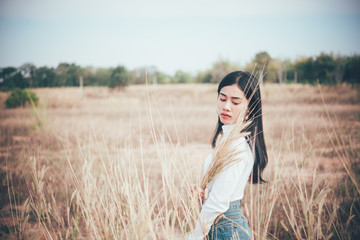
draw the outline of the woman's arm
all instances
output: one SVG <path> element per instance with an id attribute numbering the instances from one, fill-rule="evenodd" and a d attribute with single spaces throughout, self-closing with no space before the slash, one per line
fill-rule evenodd
<path id="1" fill-rule="evenodd" d="M 206 236 L 215 220 L 220 214 L 225 212 L 228 210 L 231 199 L 230 199 L 234 192 L 237 191 L 236 187 L 240 181 L 247 180 L 244 176 L 246 170 L 249 166 L 249 160 L 252 162 L 252 160 L 247 158 L 251 157 L 250 156 L 248 151 L 240 152 L 238 158 L 239 156 L 240 161 L 224 170 L 215 180 L 207 200 L 205 202 L 200 213 L 200 218 L 197 222 L 194 233 L 190 235 L 188 239 L 202 239 Z"/>

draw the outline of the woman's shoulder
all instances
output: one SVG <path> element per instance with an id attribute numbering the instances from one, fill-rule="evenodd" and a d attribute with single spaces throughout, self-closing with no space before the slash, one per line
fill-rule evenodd
<path id="1" fill-rule="evenodd" d="M 246 151 L 250 150 L 249 144 L 248 143 L 245 137 L 243 135 L 242 137 L 236 138 L 234 139 L 230 145 L 231 150 L 232 149 L 236 148 L 237 149 L 246 150 Z"/>
<path id="2" fill-rule="evenodd" d="M 240 137 L 234 141 L 230 148 L 231 150 L 242 156 L 242 158 L 246 158 L 243 160 L 249 161 L 253 161 L 253 154 L 250 146 L 248 142 L 245 137 Z"/>

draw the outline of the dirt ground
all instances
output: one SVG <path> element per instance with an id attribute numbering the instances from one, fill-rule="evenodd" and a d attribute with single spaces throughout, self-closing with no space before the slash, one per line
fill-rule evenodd
<path id="1" fill-rule="evenodd" d="M 93 138 L 97 138 L 111 150 L 110 154 L 116 154 L 116 146 L 122 146 L 131 142 L 135 151 L 139 150 L 139 136 L 141 136 L 142 151 L 147 158 L 144 162 L 150 162 L 158 156 L 154 144 L 154 136 L 168 146 L 179 145 L 184 156 L 190 156 L 187 160 L 194 170 L 200 173 L 203 160 L 211 150 L 210 142 L 217 119 L 215 110 L 217 94 L 215 85 L 186 84 L 186 85 L 131 86 L 121 91 L 100 87 L 86 87 L 82 93 L 79 88 L 56 88 L 34 89 L 40 100 L 40 105 L 36 108 L 29 107 L 12 109 L 5 109 L 4 103 L 9 93 L 0 92 L 0 193 L 0 238 L 17 238 L 20 229 L 36 229 L 37 218 L 29 212 L 29 219 L 25 222 L 19 222 L 17 216 L 24 210 L 20 207 L 29 196 L 29 187 L 32 183 L 31 159 L 36 157 L 38 166 L 49 166 L 47 184 L 61 184 L 68 174 L 62 171 L 62 167 L 66 162 L 66 156 L 80 154 L 81 144 Z M 282 175 L 295 175 L 294 159 L 301 169 L 301 173 L 304 181 L 311 181 L 315 168 L 319 177 L 324 176 L 335 186 L 347 173 L 337 151 L 345 152 L 347 159 L 358 163 L 360 155 L 360 93 L 358 88 L 346 85 L 330 86 L 291 85 L 265 84 L 262 89 L 264 131 L 270 163 L 265 171 L 265 179 L 269 178 L 275 165 L 280 165 Z M 38 236 L 32 231 L 27 230 L 26 236 Z M 59 202 L 66 196 L 58 195 Z M 152 127 L 158 130 L 155 134 L 151 131 Z M 26 224 L 34 224 L 29 228 L 25 228 Z M 160 174 L 155 171 L 154 179 Z"/>

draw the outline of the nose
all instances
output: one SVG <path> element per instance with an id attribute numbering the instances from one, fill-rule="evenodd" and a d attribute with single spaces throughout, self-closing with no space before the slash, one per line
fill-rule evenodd
<path id="1" fill-rule="evenodd" d="M 230 101 L 226 101 L 223 106 L 223 110 L 228 111 L 230 111 Z"/>

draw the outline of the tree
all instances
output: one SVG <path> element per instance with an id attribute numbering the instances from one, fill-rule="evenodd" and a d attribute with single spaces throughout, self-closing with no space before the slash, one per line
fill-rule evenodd
<path id="1" fill-rule="evenodd" d="M 171 77 L 168 75 L 162 72 L 158 71 L 156 73 L 158 83 L 162 84 L 166 84 L 171 82 Z"/>
<path id="2" fill-rule="evenodd" d="M 335 59 L 335 79 L 338 84 L 342 83 L 345 71 L 345 68 L 346 58 L 340 55 L 337 55 Z"/>
<path id="3" fill-rule="evenodd" d="M 190 83 L 195 81 L 194 77 L 190 74 L 179 70 L 175 73 L 173 80 L 174 83 Z"/>
<path id="4" fill-rule="evenodd" d="M 286 82 L 290 80 L 290 79 L 293 80 L 295 79 L 294 74 L 294 65 L 291 61 L 290 59 L 285 59 L 287 60 L 284 60 L 282 64 L 283 64 L 284 74 L 284 82 Z"/>
<path id="5" fill-rule="evenodd" d="M 220 59 L 220 60 L 214 63 L 211 71 L 211 75 L 210 82 L 213 83 L 218 83 L 229 73 L 233 71 L 233 67 L 231 65 L 229 61 L 224 60 Z"/>
<path id="6" fill-rule="evenodd" d="M 356 54 L 355 55 L 348 57 L 347 57 L 345 65 L 344 80 L 345 81 L 352 84 L 360 84 L 360 55 Z"/>
<path id="7" fill-rule="evenodd" d="M 54 69 L 53 68 L 49 68 L 45 66 L 37 69 L 36 69 L 33 83 L 33 87 L 51 87 L 56 86 L 56 74 Z"/>
<path id="8" fill-rule="evenodd" d="M 15 82 L 12 81 L 12 79 L 17 73 L 17 69 L 13 67 L 5 67 L 7 68 L 2 68 L 0 71 L 0 79 L 1 79 L 0 83 L 0 87 L 2 90 L 6 90 L 10 89 L 15 88 Z"/>
<path id="9" fill-rule="evenodd" d="M 21 73 L 23 81 L 23 86 L 20 88 L 25 88 L 32 87 L 35 76 L 36 68 L 34 64 L 30 63 L 26 63 L 22 65 L 17 70 Z"/>
<path id="10" fill-rule="evenodd" d="M 264 51 L 256 54 L 255 57 L 252 62 L 254 66 L 254 74 L 259 77 L 259 81 L 266 81 L 267 79 L 267 77 L 269 65 L 272 59 L 271 58 L 269 54 L 265 51 Z"/>
<path id="11" fill-rule="evenodd" d="M 278 59 L 273 59 L 269 62 L 268 66 L 267 75 L 266 73 L 267 81 L 269 82 L 273 82 L 284 83 L 288 82 L 288 79 L 293 79 L 294 75 L 294 66 L 292 62 L 288 59 L 284 60 Z"/>
<path id="12" fill-rule="evenodd" d="M 319 81 L 320 83 L 324 83 L 331 84 L 335 82 L 334 72 L 335 68 L 335 61 L 332 55 L 323 53 L 320 54 L 320 55 L 316 57 L 314 64 L 314 68 L 316 77 Z"/>
<path id="13" fill-rule="evenodd" d="M 130 76 L 124 66 L 118 66 L 112 71 L 110 79 L 109 84 L 108 86 L 111 88 L 120 87 L 124 87 L 128 85 L 130 80 Z"/>
<path id="14" fill-rule="evenodd" d="M 314 61 L 312 57 L 308 57 L 310 58 L 303 58 L 297 59 L 297 60 L 294 67 L 295 69 L 295 79 L 297 79 L 297 82 L 302 83 L 315 83 L 314 63 Z"/>
<path id="15" fill-rule="evenodd" d="M 283 68 L 282 61 L 279 59 L 272 59 L 267 65 L 267 71 L 266 76 L 267 82 L 271 82 L 276 83 L 274 82 L 283 83 Z"/>
<path id="16" fill-rule="evenodd" d="M 0 75 L 0 79 L 2 79 L 0 87 L 5 90 L 9 90 L 11 89 L 18 88 L 22 89 L 32 87 L 32 81 L 34 78 L 36 68 L 33 64 L 27 63 L 26 63 L 17 69 L 13 67 L 9 67 L 5 68 L 2 69 Z"/>
<path id="17" fill-rule="evenodd" d="M 88 66 L 84 68 L 81 68 L 81 70 L 79 78 L 82 77 L 83 77 L 83 85 L 86 86 L 92 86 L 96 85 L 96 80 L 95 76 L 96 70 L 95 68 L 91 66 Z"/>
<path id="18" fill-rule="evenodd" d="M 82 71 L 81 67 L 73 63 L 72 64 L 64 63 L 60 63 L 56 69 L 56 76 L 57 74 L 56 80 L 57 86 L 79 86 L 79 78 L 81 74 L 82 76 Z"/>
<path id="19" fill-rule="evenodd" d="M 114 69 L 108 68 L 97 68 L 94 74 L 94 80 L 93 85 L 100 86 L 109 86 L 110 82 L 111 74 L 113 70 Z"/>
<path id="20" fill-rule="evenodd" d="M 169 83 L 171 82 L 171 77 L 164 73 L 157 70 L 157 68 L 153 66 L 149 67 L 142 67 L 133 69 L 130 73 L 131 75 L 131 83 L 134 84 L 145 84 L 146 82 L 146 78 L 148 84 L 153 83 L 154 85 L 155 81 L 160 84 Z"/>
<path id="21" fill-rule="evenodd" d="M 64 86 L 66 85 L 67 77 L 67 73 L 69 65 L 68 63 L 59 63 L 59 64 L 55 70 L 56 74 L 56 82 L 55 86 Z"/>
<path id="22" fill-rule="evenodd" d="M 66 86 L 79 86 L 79 78 L 81 74 L 82 76 L 82 71 L 81 67 L 73 63 L 74 64 L 69 65 L 66 76 L 67 76 L 66 82 Z"/>
<path id="23" fill-rule="evenodd" d="M 131 76 L 131 83 L 134 84 L 145 84 L 146 82 L 146 67 L 139 67 L 134 69 L 130 72 Z"/>
<path id="24" fill-rule="evenodd" d="M 209 83 L 211 82 L 212 74 L 211 76 L 211 71 L 209 70 L 205 71 L 202 71 L 197 74 L 196 78 L 196 82 L 201 83 Z"/>

